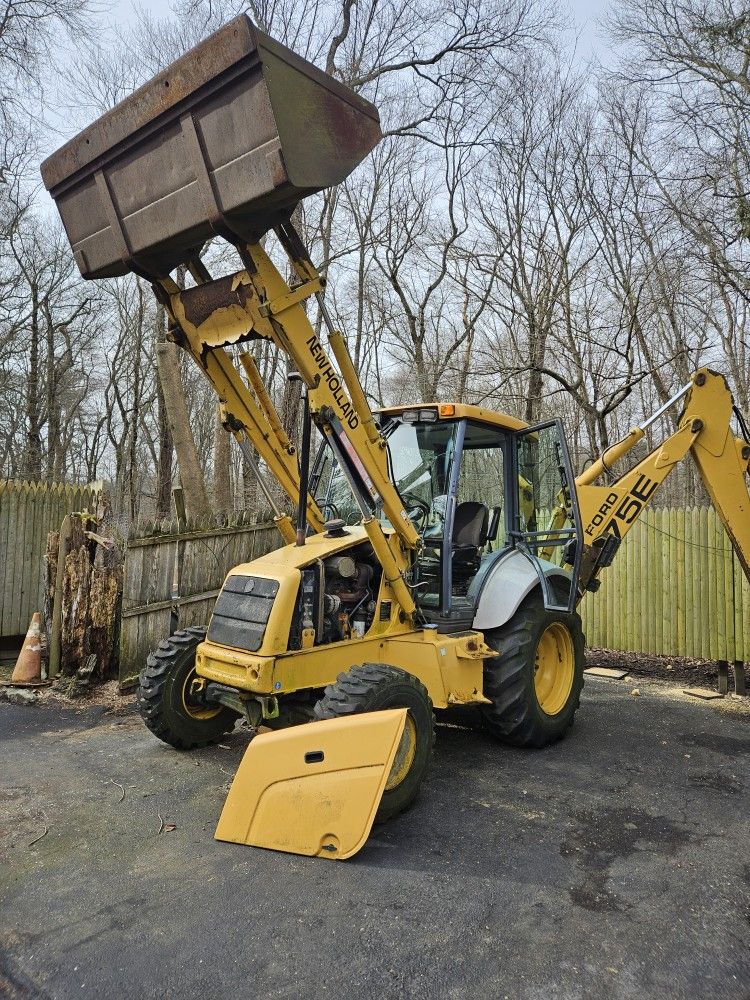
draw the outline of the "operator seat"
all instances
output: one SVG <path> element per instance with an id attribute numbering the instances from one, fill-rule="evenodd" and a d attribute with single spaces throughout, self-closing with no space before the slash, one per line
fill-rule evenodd
<path id="1" fill-rule="evenodd" d="M 454 575 L 465 576 L 477 572 L 482 548 L 487 543 L 489 520 L 489 509 L 484 503 L 473 501 L 466 501 L 458 504 L 455 511 L 452 537 L 453 569 Z"/>
<path id="2" fill-rule="evenodd" d="M 484 504 L 474 501 L 466 501 L 458 504 L 455 510 L 452 537 L 452 569 L 454 578 L 464 579 L 475 574 L 478 570 L 482 549 L 488 540 L 489 510 Z M 423 541 L 427 549 L 438 550 L 435 555 L 426 555 L 421 561 L 422 572 L 429 578 L 438 579 L 440 562 L 438 553 L 442 547 L 442 537 L 432 536 L 425 534 Z"/>

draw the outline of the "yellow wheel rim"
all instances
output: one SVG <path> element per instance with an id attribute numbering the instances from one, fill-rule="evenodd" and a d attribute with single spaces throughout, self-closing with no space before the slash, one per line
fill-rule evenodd
<path id="1" fill-rule="evenodd" d="M 182 689 L 182 706 L 187 715 L 195 719 L 202 720 L 207 720 L 216 716 L 221 710 L 221 706 L 210 708 L 196 704 L 192 701 L 190 693 L 190 688 L 193 681 L 196 677 L 195 671 L 191 670 L 184 681 Z"/>
<path id="2" fill-rule="evenodd" d="M 396 787 L 405 779 L 414 761 L 416 752 L 417 738 L 416 727 L 411 715 L 407 714 L 403 733 L 399 744 L 385 789 L 387 791 Z"/>
<path id="3" fill-rule="evenodd" d="M 545 629 L 538 642 L 535 659 L 534 674 L 535 693 L 539 706 L 547 715 L 554 716 L 563 710 L 569 698 L 573 685 L 575 662 L 575 652 L 571 634 L 562 622 L 554 622 Z"/>

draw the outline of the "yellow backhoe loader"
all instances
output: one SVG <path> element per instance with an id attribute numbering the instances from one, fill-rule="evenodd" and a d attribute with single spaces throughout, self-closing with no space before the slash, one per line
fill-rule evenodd
<path id="1" fill-rule="evenodd" d="M 333 858 L 349 857 L 364 844 L 374 820 L 394 816 L 414 799 L 429 762 L 434 740 L 433 710 L 475 705 L 490 735 L 515 746 L 541 747 L 562 737 L 574 720 L 583 684 L 583 638 L 577 606 L 675 464 L 692 453 L 746 573 L 750 573 L 750 440 L 731 431 L 733 400 L 723 377 L 702 368 L 671 401 L 575 479 L 559 420 L 530 427 L 512 416 L 467 404 L 425 402 L 371 412 L 347 349 L 324 304 L 323 283 L 290 219 L 301 198 L 342 181 L 380 140 L 378 110 L 267 36 L 242 15 L 179 60 L 55 153 L 41 168 L 85 278 L 101 278 L 133 272 L 147 279 L 170 318 L 169 337 L 189 355 L 219 394 L 223 423 L 253 466 L 284 543 L 278 550 L 229 571 L 207 629 L 188 628 L 165 638 L 143 668 L 138 698 L 145 723 L 158 738 L 181 750 L 217 741 L 242 717 L 256 731 L 230 791 L 216 834 L 220 839 Z M 257 340 L 268 340 L 293 363 L 302 386 L 304 415 L 300 450 L 290 442 L 251 351 Z M 642 439 L 649 425 L 678 402 L 683 406 L 678 430 L 627 473 L 612 481 L 609 469 Z M 216 236 L 236 247 L 240 270 L 212 278 L 201 251 Z M 288 282 L 270 256 L 265 237 L 273 230 L 294 279 Z M 277 503 L 266 477 L 275 479 L 297 512 L 296 523 Z M 307 302 L 316 300 L 328 347 L 310 324 Z M 311 424 L 324 442 L 310 467 Z M 182 288 L 172 275 L 181 266 L 193 279 Z"/>

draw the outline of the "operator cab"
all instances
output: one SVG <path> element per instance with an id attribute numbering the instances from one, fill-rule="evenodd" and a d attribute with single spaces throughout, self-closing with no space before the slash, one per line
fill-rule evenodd
<path id="1" fill-rule="evenodd" d="M 409 582 L 424 618 L 447 632 L 471 627 L 483 583 L 492 568 L 513 548 L 520 548 L 537 569 L 549 607 L 560 605 L 560 595 L 552 594 L 546 584 L 549 566 L 572 562 L 571 540 L 576 537 L 573 480 L 560 424 L 557 420 L 532 428 L 510 416 L 467 405 L 433 404 L 382 410 L 375 414 L 387 443 L 390 475 L 422 542 Z M 325 443 L 317 456 L 311 487 L 326 518 L 341 518 L 349 524 L 359 523 L 362 517 L 346 478 Z M 386 528 L 390 525 L 381 510 L 375 510 Z"/>

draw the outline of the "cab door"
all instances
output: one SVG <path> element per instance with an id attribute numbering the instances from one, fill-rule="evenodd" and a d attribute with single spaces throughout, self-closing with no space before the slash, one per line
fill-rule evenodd
<path id="1" fill-rule="evenodd" d="M 578 582 L 582 532 L 574 478 L 561 420 L 551 420 L 514 433 L 513 464 L 511 475 L 511 495 L 513 502 L 510 514 L 509 536 L 511 541 L 532 563 L 540 579 L 545 606 L 548 610 L 573 611 L 578 601 Z"/>

